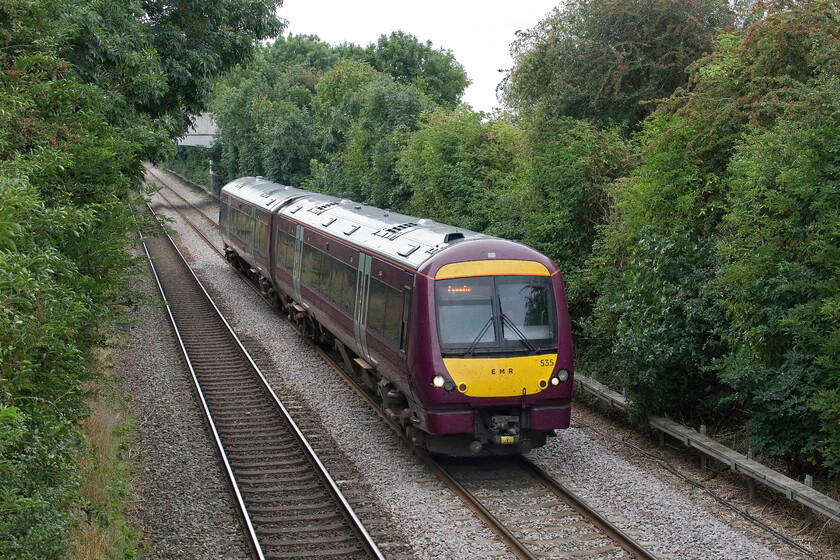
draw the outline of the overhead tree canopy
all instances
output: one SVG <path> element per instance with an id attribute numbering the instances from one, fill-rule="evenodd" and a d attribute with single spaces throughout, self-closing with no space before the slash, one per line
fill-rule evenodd
<path id="1" fill-rule="evenodd" d="M 245 0 L 223 1 L 185 0 L 113 0 L 107 3 L 90 0 L 75 2 L 60 0 L 50 4 L 48 16 L 66 24 L 57 43 L 58 55 L 68 60 L 83 80 L 101 87 L 132 110 L 148 115 L 171 136 L 177 137 L 185 131 L 191 117 L 205 111 L 213 79 L 235 65 L 244 62 L 253 54 L 254 42 L 277 36 L 282 29 L 282 21 L 275 15 L 283 0 Z"/>

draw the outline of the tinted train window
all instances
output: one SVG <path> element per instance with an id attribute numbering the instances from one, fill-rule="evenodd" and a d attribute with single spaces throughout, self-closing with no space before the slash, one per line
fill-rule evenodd
<path id="1" fill-rule="evenodd" d="M 276 252 L 275 257 L 277 265 L 292 271 L 294 263 L 295 237 L 283 231 L 280 231 L 278 240 L 275 249 Z"/>
<path id="2" fill-rule="evenodd" d="M 250 214 L 250 209 L 246 208 L 247 213 L 243 212 L 242 210 L 234 209 L 232 213 L 231 228 L 233 234 L 246 244 L 250 244 L 251 238 L 251 232 L 252 220 Z"/>
<path id="3" fill-rule="evenodd" d="M 461 278 L 436 282 L 437 319 L 441 346 L 445 348 L 452 347 L 460 347 L 467 348 L 474 344 L 490 344 L 496 340 L 496 325 L 494 319 L 493 292 L 493 278 Z"/>
<path id="4" fill-rule="evenodd" d="M 260 221 L 256 221 L 254 228 L 254 240 L 253 240 L 255 248 L 263 248 L 267 247 L 268 243 L 268 226 Z"/>
<path id="5" fill-rule="evenodd" d="M 234 208 L 231 209 L 230 224 L 230 228 L 232 235 L 236 236 L 237 238 L 241 238 L 241 218 L 241 211 Z"/>
<path id="6" fill-rule="evenodd" d="M 367 326 L 379 334 L 387 341 L 396 347 L 400 346 L 400 339 L 403 316 L 403 293 L 372 277 L 370 284 Z"/>
<path id="7" fill-rule="evenodd" d="M 303 243 L 301 281 L 317 291 L 347 313 L 352 314 L 356 306 L 357 269 L 307 244 Z M 394 346 L 404 348 L 404 343 L 401 339 L 404 323 L 407 318 L 407 310 L 404 304 L 404 295 L 402 291 L 393 288 L 375 278 L 370 279 L 367 327 L 377 333 L 385 340 Z M 293 259 L 295 238 L 281 231 L 281 241 L 278 245 L 278 263 L 282 255 L 286 255 L 286 249 L 283 249 L 284 243 L 288 243 L 289 258 Z"/>
<path id="8" fill-rule="evenodd" d="M 329 297 L 333 301 L 342 309 L 349 314 L 353 313 L 355 305 L 355 301 L 357 277 L 357 270 L 354 268 L 334 258 L 330 257 L 330 272 Z"/>
<path id="9" fill-rule="evenodd" d="M 320 292 L 325 292 L 321 286 L 323 256 L 325 256 L 322 252 L 307 244 L 303 244 L 302 255 L 301 281 Z"/>
<path id="10" fill-rule="evenodd" d="M 355 308 L 355 304 L 357 277 L 357 269 L 307 244 L 303 244 L 301 281 L 312 287 L 347 313 L 352 314 Z M 281 233 L 281 241 L 278 245 L 278 256 L 282 253 L 287 254 L 289 259 L 289 269 L 292 265 L 294 256 L 294 244 L 295 238 L 285 233 Z M 280 249 L 284 242 L 288 244 L 286 249 Z"/>
<path id="11" fill-rule="evenodd" d="M 549 277 L 515 276 L 446 279 L 435 282 L 438 329 L 442 350 L 450 351 L 498 352 L 512 350 L 516 351 L 552 348 L 556 343 L 556 312 L 551 284 Z"/>

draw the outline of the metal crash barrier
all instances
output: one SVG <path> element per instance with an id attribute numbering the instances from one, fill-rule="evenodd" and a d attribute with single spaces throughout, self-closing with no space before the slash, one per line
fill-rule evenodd
<path id="1" fill-rule="evenodd" d="M 680 441 L 685 445 L 696 449 L 705 457 L 709 457 L 729 466 L 731 470 L 741 473 L 753 481 L 759 482 L 785 495 L 788 499 L 796 501 L 836 522 L 840 522 L 840 502 L 831 498 L 752 459 L 728 448 L 694 429 L 685 426 L 665 417 L 652 416 L 648 419 L 651 427 Z M 603 384 L 576 372 L 574 382 L 577 387 L 613 407 L 622 411 L 627 412 L 627 400 L 625 396 L 608 388 Z"/>

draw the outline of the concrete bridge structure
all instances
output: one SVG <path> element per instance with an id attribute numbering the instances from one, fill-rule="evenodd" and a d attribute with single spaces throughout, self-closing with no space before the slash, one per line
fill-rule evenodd
<path id="1" fill-rule="evenodd" d="M 214 136 L 217 130 L 217 126 L 210 113 L 201 113 L 196 119 L 193 125 L 182 138 L 178 140 L 177 144 L 183 146 L 197 146 L 210 147 L 213 142 Z"/>

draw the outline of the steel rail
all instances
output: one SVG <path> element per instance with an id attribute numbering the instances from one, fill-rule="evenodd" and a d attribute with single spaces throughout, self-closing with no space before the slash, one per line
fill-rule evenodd
<path id="1" fill-rule="evenodd" d="M 437 461 L 422 450 L 417 448 L 415 453 L 462 502 L 484 523 L 515 556 L 521 560 L 539 560 L 527 547 L 474 496 L 467 490 L 447 471 Z M 321 357 L 324 362 L 336 372 L 345 384 L 365 401 L 368 405 L 401 439 L 405 443 L 411 445 L 401 425 L 396 422 L 383 412 L 379 402 L 349 374 L 345 371 L 337 361 L 308 337 L 304 336 L 296 326 L 283 316 L 291 327 L 296 330 L 310 347 Z"/>
<path id="2" fill-rule="evenodd" d="M 155 177 L 155 179 L 159 182 L 161 187 L 169 191 L 179 198 L 187 205 L 197 212 L 208 222 L 217 227 L 218 225 L 218 219 L 208 215 L 198 206 L 186 198 L 179 192 L 159 178 Z M 179 209 L 173 205 L 173 208 L 180 213 Z M 213 202 L 218 205 L 218 199 Z M 160 189 L 156 193 L 161 194 Z M 163 196 L 165 198 L 169 197 Z"/>
<path id="3" fill-rule="evenodd" d="M 533 477 L 541 484 L 570 505 L 593 524 L 617 543 L 637 560 L 657 560 L 659 558 L 591 507 L 581 498 L 560 483 L 540 467 L 527 458 L 523 456 L 519 458 Z"/>
<path id="4" fill-rule="evenodd" d="M 183 218 L 185 225 L 189 226 L 194 232 L 198 235 L 220 256 L 224 258 L 224 252 L 218 248 L 216 244 L 207 237 L 179 208 L 177 208 L 167 196 L 158 191 L 158 195 L 168 204 L 170 205 L 170 208 Z M 214 227 L 218 230 L 219 228 L 218 224 L 211 221 Z M 203 215 L 200 210 L 194 207 L 196 211 Z M 171 188 L 165 187 L 171 190 Z"/>
<path id="5" fill-rule="evenodd" d="M 193 385 L 201 405 L 205 419 L 211 431 L 216 449 L 220 456 L 229 485 L 233 493 L 237 509 L 244 524 L 250 547 L 255 558 L 265 560 L 258 538 L 231 466 L 202 390 L 171 308 L 167 300 L 163 286 L 144 238 L 141 232 L 140 238 L 153 275 L 164 302 L 170 322 L 189 371 Z M 154 212 L 149 205 L 149 211 Z"/>
<path id="6" fill-rule="evenodd" d="M 583 500 L 525 457 L 520 457 L 526 469 L 537 481 L 563 500 L 637 560 L 658 560 L 658 557 L 649 551 L 587 504 Z M 418 447 L 414 452 L 438 477 L 499 539 L 520 560 L 538 560 L 539 558 L 524 544 L 444 467 L 436 460 Z M 321 357 L 324 362 L 338 373 L 343 382 L 366 402 L 378 415 L 405 443 L 410 444 L 401 426 L 383 412 L 379 402 L 371 395 L 328 354 L 313 341 L 301 333 L 292 322 L 287 323 L 297 331 L 311 348 Z"/>

